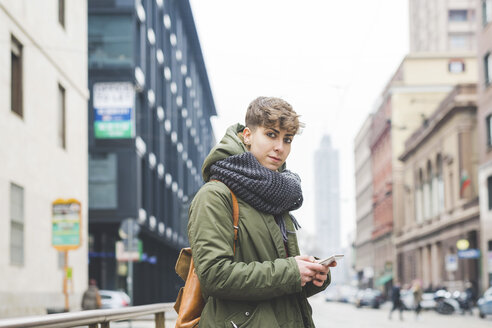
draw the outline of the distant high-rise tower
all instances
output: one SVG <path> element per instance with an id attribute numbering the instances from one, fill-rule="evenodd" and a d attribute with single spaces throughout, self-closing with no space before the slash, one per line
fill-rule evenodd
<path id="1" fill-rule="evenodd" d="M 429 52 L 433 53 L 452 52 L 468 52 L 476 50 L 476 33 L 478 20 L 476 16 L 476 0 L 409 0 L 409 7 L 410 52 L 414 53 Z"/>
<path id="2" fill-rule="evenodd" d="M 328 256 L 341 249 L 340 238 L 340 218 L 339 171 L 339 156 L 338 151 L 332 147 L 330 136 L 325 135 L 322 139 L 320 147 L 315 154 L 315 193 L 316 237 L 317 247 L 320 252 L 319 256 Z"/>

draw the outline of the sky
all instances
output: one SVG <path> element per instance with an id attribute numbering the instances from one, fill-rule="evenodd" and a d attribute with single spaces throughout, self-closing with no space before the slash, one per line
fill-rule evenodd
<path id="1" fill-rule="evenodd" d="M 308 0 L 304 1 L 282 0 L 190 0 L 218 115 L 211 120 L 217 142 L 221 139 L 227 127 L 238 122 L 243 123 L 246 109 L 249 103 L 258 96 L 270 96 L 279 97 L 290 103 L 306 125 L 301 135 L 295 136 L 287 167 L 301 176 L 304 199 L 304 206 L 294 212 L 304 231 L 311 234 L 315 232 L 314 185 L 315 180 L 314 163 L 314 154 L 324 135 L 330 135 L 333 147 L 340 151 L 340 202 L 342 247 L 350 243 L 349 235 L 355 236 L 355 191 L 353 150 L 355 136 L 371 111 L 372 113 L 383 89 L 409 50 L 408 17 L 408 0 Z"/>

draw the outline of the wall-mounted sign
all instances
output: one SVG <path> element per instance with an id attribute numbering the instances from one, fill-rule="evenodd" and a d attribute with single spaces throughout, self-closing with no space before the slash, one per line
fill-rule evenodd
<path id="1" fill-rule="evenodd" d="M 94 84 L 93 89 L 94 125 L 94 137 L 100 139 L 118 139 L 133 138 L 135 135 L 135 93 L 133 84 L 129 82 L 101 82 Z"/>
<path id="2" fill-rule="evenodd" d="M 459 258 L 468 259 L 476 259 L 480 257 L 480 250 L 476 249 L 468 249 L 464 250 L 459 250 L 458 252 L 458 256 Z"/>
<path id="3" fill-rule="evenodd" d="M 81 205 L 79 201 L 75 199 L 70 199 L 66 200 L 62 199 L 57 199 L 52 204 L 52 246 L 61 251 L 67 251 L 73 249 L 77 249 L 81 243 Z"/>

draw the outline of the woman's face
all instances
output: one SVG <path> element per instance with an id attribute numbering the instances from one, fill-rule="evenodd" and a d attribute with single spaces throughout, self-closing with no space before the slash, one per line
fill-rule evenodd
<path id="1" fill-rule="evenodd" d="M 279 128 L 278 126 L 274 128 L 268 128 L 259 126 L 253 131 L 247 127 L 244 129 L 243 134 L 244 141 L 249 150 L 262 165 L 271 170 L 277 170 L 286 160 L 290 152 L 294 135 L 286 131 Z"/>

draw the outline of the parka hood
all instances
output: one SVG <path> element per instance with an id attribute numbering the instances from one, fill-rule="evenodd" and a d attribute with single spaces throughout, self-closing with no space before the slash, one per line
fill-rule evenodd
<path id="1" fill-rule="evenodd" d="M 210 167 L 216 162 L 224 159 L 230 156 L 241 154 L 248 151 L 242 139 L 242 133 L 245 127 L 242 124 L 238 123 L 229 127 L 221 141 L 217 145 L 212 148 L 207 157 L 206 157 L 202 166 L 202 176 L 205 182 L 208 182 L 210 179 Z M 278 171 L 282 172 L 287 167 L 285 162 L 279 169 Z"/>
<path id="2" fill-rule="evenodd" d="M 241 154 L 248 151 L 242 140 L 242 132 L 244 129 L 246 127 L 238 123 L 229 127 L 221 141 L 215 146 L 214 146 L 205 159 L 202 168 L 202 176 L 205 182 L 208 182 L 210 178 L 210 167 L 216 162 L 224 159 L 230 156 Z"/>

